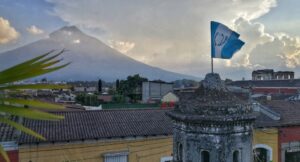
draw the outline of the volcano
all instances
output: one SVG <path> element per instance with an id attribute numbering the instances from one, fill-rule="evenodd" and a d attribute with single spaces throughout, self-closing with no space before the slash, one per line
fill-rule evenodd
<path id="1" fill-rule="evenodd" d="M 68 50 L 62 56 L 64 60 L 63 62 L 72 62 L 70 65 L 58 71 L 42 76 L 50 80 L 78 81 L 83 80 L 87 81 L 92 80 L 102 79 L 106 81 L 113 81 L 117 79 L 124 79 L 129 75 L 138 74 L 151 80 L 159 79 L 166 81 L 171 81 L 181 79 L 197 79 L 194 77 L 172 72 L 148 65 L 133 59 L 121 53 L 95 38 L 84 33 L 75 26 L 67 26 L 51 33 L 48 38 L 42 39 L 19 48 L 1 53 L 0 56 L 1 63 L 0 68 L 2 70 L 9 67 L 45 53 L 53 49 L 58 51 L 64 49 Z"/>

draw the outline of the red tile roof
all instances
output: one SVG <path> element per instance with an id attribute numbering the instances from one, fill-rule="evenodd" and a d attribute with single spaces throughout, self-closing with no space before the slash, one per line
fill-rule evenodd
<path id="1" fill-rule="evenodd" d="M 265 101 L 261 104 L 263 105 L 276 113 L 280 114 L 280 120 L 274 120 L 267 116 L 262 113 L 258 113 L 258 114 L 255 125 L 257 126 L 255 127 L 276 127 L 293 126 L 300 125 L 300 102 L 291 101 L 277 100 L 273 100 L 271 101 Z"/>

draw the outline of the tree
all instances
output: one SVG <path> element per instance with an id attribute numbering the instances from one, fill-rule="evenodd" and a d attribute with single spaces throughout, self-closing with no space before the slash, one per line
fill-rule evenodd
<path id="1" fill-rule="evenodd" d="M 112 101 L 115 103 L 124 103 L 125 101 L 125 99 L 123 95 L 122 95 L 117 94 L 113 95 Z"/>
<path id="2" fill-rule="evenodd" d="M 136 101 L 141 99 L 142 83 L 149 80 L 146 78 L 140 77 L 139 74 L 135 74 L 135 75 L 127 77 L 127 80 L 121 80 L 119 84 L 118 93 L 128 97 L 133 101 L 136 102 Z"/>
<path id="3" fill-rule="evenodd" d="M 47 82 L 47 78 L 43 78 L 42 77 L 41 82 L 46 83 Z"/>
<path id="4" fill-rule="evenodd" d="M 116 81 L 116 91 L 118 91 L 120 86 L 120 80 L 118 78 Z"/>
<path id="5" fill-rule="evenodd" d="M 75 100 L 76 102 L 86 106 L 99 106 L 100 104 L 100 103 L 98 99 L 98 95 L 92 94 L 87 94 L 81 93 L 83 94 L 78 94 L 75 98 Z"/>
<path id="6" fill-rule="evenodd" d="M 98 91 L 101 95 L 102 91 L 102 80 L 100 78 L 98 81 Z"/>
<path id="7" fill-rule="evenodd" d="M 84 105 L 85 99 L 85 95 L 82 93 L 78 94 L 77 94 L 75 98 L 76 103 L 78 103 L 82 105 Z"/>
<path id="8" fill-rule="evenodd" d="M 50 120 L 55 121 L 60 120 L 64 118 L 63 116 L 56 115 L 49 113 L 43 111 L 43 109 L 61 109 L 64 107 L 55 104 L 45 103 L 37 100 L 12 97 L 10 94 L 13 93 L 19 93 L 20 90 L 25 89 L 58 89 L 67 88 L 66 85 L 37 84 L 12 84 L 15 82 L 34 77 L 55 71 L 65 67 L 71 63 L 67 63 L 62 65 L 56 66 L 61 60 L 56 58 L 64 52 L 64 49 L 56 54 L 51 55 L 54 51 L 52 51 L 7 69 L 0 72 L 0 122 L 11 126 L 17 129 L 42 140 L 46 140 L 43 136 L 35 132 L 12 120 L 11 119 L 12 116 L 17 116 L 26 118 L 30 119 L 43 120 Z M 4 159 L 8 162 L 10 161 L 4 149 L 0 145 L 0 152 Z"/>

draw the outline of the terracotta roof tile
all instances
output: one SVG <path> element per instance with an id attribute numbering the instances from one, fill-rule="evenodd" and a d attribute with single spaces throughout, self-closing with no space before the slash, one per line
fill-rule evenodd
<path id="1" fill-rule="evenodd" d="M 19 131 L 18 131 L 14 128 L 6 124 L 2 123 L 0 123 L 0 142 L 13 141 L 15 141 L 18 137 Z M 18 121 L 18 118 L 14 116 L 11 116 L 10 119 L 14 121 Z"/>
<path id="2" fill-rule="evenodd" d="M 139 136 L 168 135 L 172 135 L 172 120 L 164 114 L 170 110 L 145 109 L 141 110 L 135 109 L 137 110 L 111 110 L 89 111 L 79 111 L 53 112 L 56 114 L 64 115 L 65 119 L 57 122 L 49 121 L 30 120 L 26 119 L 23 120 L 23 124 L 46 137 L 48 141 L 45 142 L 57 142 L 77 140 L 99 139 L 104 138 L 117 138 Z M 282 101 L 268 101 L 263 105 L 280 114 L 281 119 L 277 121 L 270 118 L 262 113 L 258 113 L 257 119 L 255 123 L 255 127 L 274 127 L 283 126 L 300 125 L 300 102 Z M 0 138 L 4 141 L 16 140 L 16 130 L 4 124 L 0 123 Z M 29 135 L 22 133 L 19 138 L 18 143 L 30 143 L 43 142 Z"/>
<path id="3" fill-rule="evenodd" d="M 261 113 L 258 113 L 255 124 L 256 127 L 272 127 L 291 126 L 300 125 L 300 102 L 287 101 L 281 100 L 274 100 L 270 101 L 264 101 L 262 104 L 271 110 L 279 114 L 280 114 L 280 120 L 274 120 L 269 117 L 268 116 Z"/>
<path id="4" fill-rule="evenodd" d="M 79 140 L 95 139 L 120 137 L 137 136 L 168 135 L 172 134 L 172 125 L 171 121 L 165 114 L 166 110 L 158 110 L 151 109 L 147 110 L 112 110 L 90 111 L 59 112 L 55 112 L 55 114 L 64 115 L 65 119 L 57 122 L 49 121 L 44 121 L 32 120 L 24 119 L 24 125 L 45 136 L 48 142 L 53 142 Z M 28 143 L 43 142 L 33 137 L 22 133 L 18 143 Z"/>

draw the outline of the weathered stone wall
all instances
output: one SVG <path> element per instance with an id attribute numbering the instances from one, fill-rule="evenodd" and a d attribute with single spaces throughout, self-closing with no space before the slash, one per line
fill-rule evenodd
<path id="1" fill-rule="evenodd" d="M 174 160 L 177 162 L 201 162 L 201 151 L 209 151 L 210 162 L 233 162 L 233 152 L 238 150 L 238 156 L 239 162 L 253 162 L 252 149 L 252 136 L 253 124 L 255 117 L 252 113 L 252 107 L 248 104 L 248 100 L 242 100 L 237 97 L 228 91 L 221 80 L 218 74 L 207 74 L 206 77 L 201 83 L 203 84 L 194 92 L 182 93 L 177 94 L 180 99 L 178 104 L 173 111 L 167 113 L 173 120 L 174 125 L 173 146 Z"/>
<path id="2" fill-rule="evenodd" d="M 174 128 L 173 145 L 175 146 L 173 149 L 175 159 L 179 161 L 178 156 L 179 151 L 177 147 L 179 143 L 182 144 L 183 151 L 182 160 L 184 162 L 198 162 L 201 158 L 201 151 L 205 150 L 210 152 L 210 157 L 212 162 L 232 162 L 233 158 L 233 151 L 239 151 L 240 155 L 240 161 L 247 162 L 252 162 L 252 124 L 248 122 L 242 123 L 237 123 L 232 125 L 214 124 L 210 125 L 202 124 L 195 124 L 180 122 L 174 122 Z"/>

